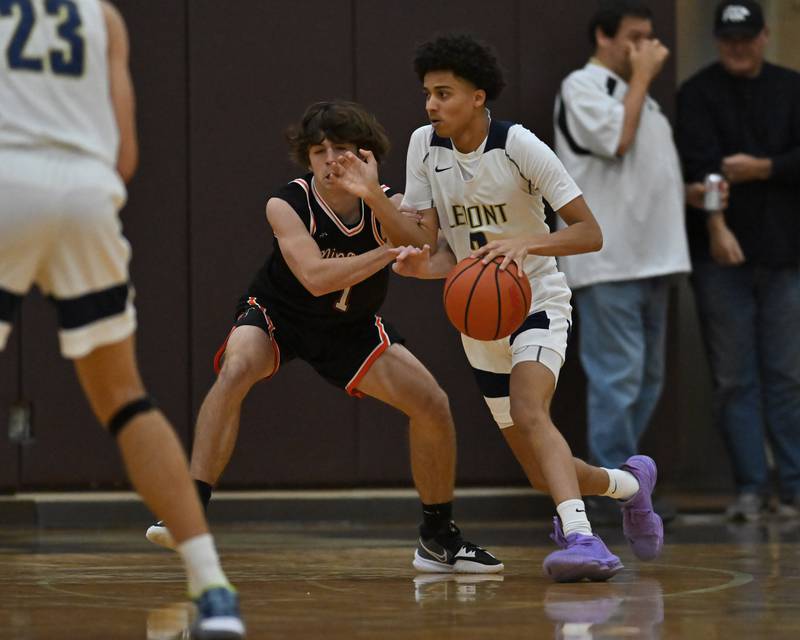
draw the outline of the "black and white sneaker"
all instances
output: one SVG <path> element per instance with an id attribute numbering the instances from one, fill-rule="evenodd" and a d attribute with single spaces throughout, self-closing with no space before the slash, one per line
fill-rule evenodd
<path id="1" fill-rule="evenodd" d="M 148 528 L 145 535 L 148 541 L 152 543 L 165 548 L 175 550 L 175 544 L 172 536 L 169 530 L 163 521 L 159 521 Z"/>
<path id="2" fill-rule="evenodd" d="M 481 547 L 464 540 L 457 526 L 451 521 L 447 531 L 430 538 L 420 536 L 412 565 L 420 572 L 441 573 L 497 573 L 504 569 L 503 563 Z"/>

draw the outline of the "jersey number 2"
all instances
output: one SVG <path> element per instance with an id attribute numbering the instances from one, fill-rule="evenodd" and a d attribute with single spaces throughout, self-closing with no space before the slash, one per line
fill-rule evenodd
<path id="1" fill-rule="evenodd" d="M 46 14 L 60 18 L 57 33 L 69 46 L 68 54 L 59 50 L 50 50 L 48 57 L 51 71 L 57 75 L 78 77 L 83 75 L 85 60 L 85 41 L 79 31 L 82 25 L 77 6 L 72 0 L 46 0 L 45 5 Z M 35 10 L 31 0 L 0 0 L 0 17 L 11 17 L 16 6 L 19 14 L 19 22 L 6 51 L 6 58 L 9 69 L 39 72 L 44 71 L 44 59 L 36 57 L 26 56 L 24 51 L 36 20 Z"/>
<path id="2" fill-rule="evenodd" d="M 482 247 L 487 244 L 487 238 L 483 232 L 472 232 L 469 237 L 470 241 L 470 247 L 473 251 L 478 249 Z"/>

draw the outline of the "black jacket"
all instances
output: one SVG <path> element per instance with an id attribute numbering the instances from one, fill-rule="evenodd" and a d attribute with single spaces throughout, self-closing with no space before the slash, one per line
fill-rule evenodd
<path id="1" fill-rule="evenodd" d="M 718 62 L 701 70 L 682 85 L 678 95 L 677 143 L 686 182 L 702 181 L 707 173 L 720 173 L 722 158 L 738 153 L 773 159 L 773 171 L 770 180 L 732 185 L 726 218 L 728 225 L 736 236 L 749 263 L 774 267 L 800 264 L 800 73 L 765 62 L 758 78 L 749 79 L 730 76 Z M 709 254 L 705 215 L 688 207 L 686 224 L 693 259 L 707 259 Z"/>

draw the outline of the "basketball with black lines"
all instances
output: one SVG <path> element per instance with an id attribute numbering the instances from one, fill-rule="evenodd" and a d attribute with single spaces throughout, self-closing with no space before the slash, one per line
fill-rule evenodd
<path id="1" fill-rule="evenodd" d="M 445 309 L 450 322 L 462 333 L 474 339 L 487 341 L 501 339 L 513 333 L 524 321 L 530 308 L 532 293 L 527 277 L 519 274 L 515 263 L 510 263 L 505 270 L 499 270 L 502 257 L 497 257 L 486 265 L 480 258 L 465 258 L 453 267 L 445 282 L 443 297 Z"/>

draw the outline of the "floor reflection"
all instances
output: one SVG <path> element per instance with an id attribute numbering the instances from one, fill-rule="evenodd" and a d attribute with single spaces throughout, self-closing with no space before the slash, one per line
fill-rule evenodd
<path id="1" fill-rule="evenodd" d="M 240 592 L 250 640 L 519 640 L 636 638 L 754 640 L 800 639 L 800 612 L 797 586 L 800 582 L 800 548 L 797 522 L 728 525 L 721 517 L 693 516 L 680 519 L 669 530 L 663 556 L 651 563 L 636 562 L 617 530 L 601 533 L 623 559 L 627 569 L 607 583 L 554 584 L 541 575 L 541 563 L 552 547 L 532 543 L 546 536 L 539 523 L 470 525 L 470 532 L 504 559 L 506 570 L 500 575 L 415 574 L 411 567 L 413 549 L 406 526 L 355 527 L 345 524 L 317 523 L 301 526 L 230 525 L 216 528 L 227 573 Z M 194 608 L 183 601 L 185 590 L 183 567 L 177 555 L 151 548 L 138 530 L 71 530 L 15 531 L 0 528 L 0 640 L 48 640 L 67 637 L 88 640 L 187 640 Z"/>
<path id="2" fill-rule="evenodd" d="M 420 574 L 413 578 L 416 602 L 421 604 L 450 601 L 463 602 L 489 601 L 496 597 L 498 589 L 505 579 L 504 575 L 492 574 Z"/>
<path id="3" fill-rule="evenodd" d="M 190 626 L 194 613 L 193 606 L 188 603 L 175 603 L 167 606 L 152 610 L 147 614 L 147 640 L 190 640 Z"/>
<path id="4" fill-rule="evenodd" d="M 660 582 L 652 578 L 640 577 L 636 582 L 624 584 L 610 582 L 591 584 L 552 584 L 546 588 L 544 596 L 544 607 L 546 615 L 555 625 L 555 638 L 559 640 L 592 640 L 598 638 L 633 637 L 647 640 L 661 637 L 660 628 L 664 618 L 664 605 L 663 592 Z"/>

